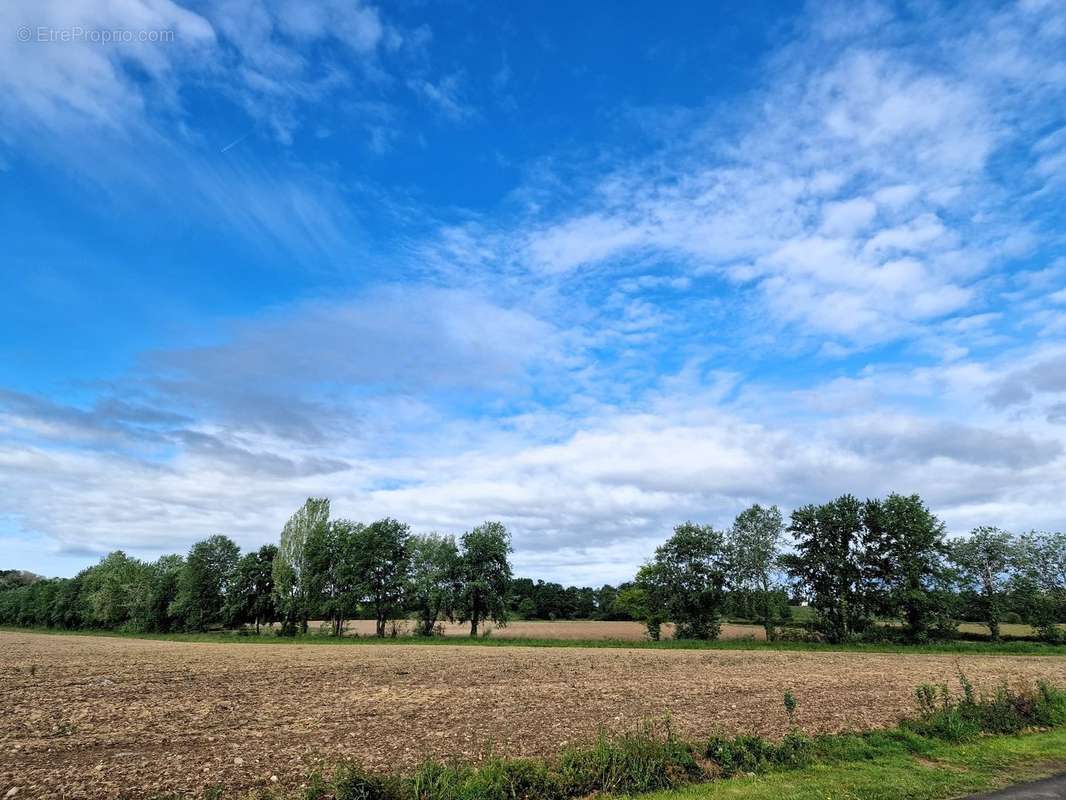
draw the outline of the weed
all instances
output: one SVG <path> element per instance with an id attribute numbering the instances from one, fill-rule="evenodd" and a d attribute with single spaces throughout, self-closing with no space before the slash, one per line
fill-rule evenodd
<path id="1" fill-rule="evenodd" d="M 703 777 L 703 772 L 697 763 L 690 745 L 674 737 L 667 723 L 659 730 L 650 722 L 637 731 L 613 738 L 602 733 L 592 745 L 567 748 L 559 758 L 559 769 L 563 785 L 569 795 L 573 796 L 604 792 L 627 794 L 671 788 Z"/>
<path id="2" fill-rule="evenodd" d="M 784 707 L 788 716 L 790 728 L 795 729 L 795 715 L 798 704 L 796 697 L 791 690 L 785 690 L 783 697 L 783 701 Z"/>
<path id="3" fill-rule="evenodd" d="M 333 797 L 337 800 L 402 800 L 403 794 L 396 780 L 372 774 L 353 764 L 343 764 L 336 769 L 333 778 Z"/>

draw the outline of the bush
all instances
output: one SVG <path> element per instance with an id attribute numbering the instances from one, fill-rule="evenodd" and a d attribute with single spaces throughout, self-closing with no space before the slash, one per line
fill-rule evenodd
<path id="1" fill-rule="evenodd" d="M 924 736 L 954 742 L 968 741 L 983 733 L 994 734 L 1014 734 L 1031 727 L 1050 727 L 1066 723 L 1066 693 L 1042 682 L 1037 688 L 1012 689 L 1004 683 L 992 696 L 978 695 L 965 675 L 960 670 L 958 678 L 962 692 L 961 698 L 952 698 L 946 686 L 936 687 L 922 685 L 915 692 L 920 717 L 902 722 L 902 728 Z"/>
<path id="2" fill-rule="evenodd" d="M 563 787 L 568 795 L 578 796 L 601 792 L 627 794 L 647 792 L 675 787 L 704 777 L 704 773 L 697 763 L 690 745 L 675 738 L 667 725 L 659 732 L 650 724 L 635 732 L 615 738 L 603 734 L 590 746 L 567 748 L 559 759 L 559 769 Z"/>
<path id="3" fill-rule="evenodd" d="M 552 772 L 546 762 L 534 759 L 505 759 L 491 756 L 479 767 L 460 765 L 446 765 L 431 761 L 424 763 L 406 783 L 409 798 L 416 800 L 560 800 L 564 795 L 557 775 Z"/>
<path id="4" fill-rule="evenodd" d="M 716 736 L 708 740 L 703 751 L 704 756 L 714 763 L 722 777 L 748 773 L 755 774 L 775 769 L 793 769 L 806 766 L 812 762 L 814 741 L 792 729 L 778 745 L 758 736 L 744 735 L 731 738 Z"/>
<path id="5" fill-rule="evenodd" d="M 338 767 L 333 776 L 333 797 L 337 800 L 403 800 L 403 792 L 395 779 L 374 775 L 353 764 L 345 764 Z"/>

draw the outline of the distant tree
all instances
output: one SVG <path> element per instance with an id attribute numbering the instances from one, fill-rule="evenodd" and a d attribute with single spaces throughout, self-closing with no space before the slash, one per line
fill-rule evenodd
<path id="1" fill-rule="evenodd" d="M 283 631 L 293 633 L 298 629 L 303 633 L 307 632 L 309 620 L 317 599 L 317 592 L 322 577 L 308 567 L 306 547 L 309 538 L 313 541 L 325 536 L 328 528 L 330 508 L 329 500 L 324 498 L 310 498 L 286 523 L 282 531 L 278 551 L 273 563 L 273 576 L 276 604 L 284 621 Z"/>
<path id="2" fill-rule="evenodd" d="M 812 603 L 818 614 L 818 626 L 827 640 L 834 643 L 845 642 L 866 629 L 871 615 L 864 576 L 863 504 L 850 494 L 819 506 L 808 505 L 792 512 L 790 530 L 796 542 L 796 552 L 784 561 L 793 578 L 811 595 Z"/>
<path id="3" fill-rule="evenodd" d="M 1063 636 L 1058 624 L 1066 619 L 1066 534 L 1031 532 L 1018 538 L 1015 548 L 1015 571 L 1012 580 L 1012 592 L 1021 602 L 1027 621 L 1035 628 L 1042 639 L 1049 642 L 1059 642 Z"/>
<path id="4" fill-rule="evenodd" d="M 977 595 L 980 615 L 988 626 L 993 640 L 999 640 L 1001 632 L 1000 627 L 1004 610 L 1005 595 L 1017 554 L 1014 536 L 1010 533 L 993 527 L 983 526 L 973 530 L 969 537 L 955 540 L 949 546 L 950 558 L 958 570 L 963 585 Z"/>
<path id="5" fill-rule="evenodd" d="M 184 558 L 176 553 L 162 556 L 150 565 L 145 576 L 146 580 L 142 590 L 144 599 L 141 628 L 146 631 L 163 633 L 171 631 L 181 626 L 182 621 L 173 611 L 174 603 L 178 596 L 181 575 L 185 566 Z"/>
<path id="6" fill-rule="evenodd" d="M 618 589 L 611 585 L 605 584 L 595 591 L 595 618 L 602 620 L 611 620 L 616 618 L 615 602 L 618 596 Z"/>
<path id="7" fill-rule="evenodd" d="M 408 608 L 415 618 L 419 635 L 432 636 L 438 621 L 451 615 L 455 600 L 459 555 L 454 537 L 429 534 L 411 537 L 409 542 L 410 564 L 407 600 Z"/>
<path id="8" fill-rule="evenodd" d="M 238 546 L 226 536 L 214 535 L 193 545 L 178 578 L 177 593 L 170 612 L 182 619 L 186 629 L 202 631 L 223 622 L 223 609 L 228 591 L 233 581 L 236 568 L 240 555 Z"/>
<path id="9" fill-rule="evenodd" d="M 123 551 L 116 551 L 109 554 L 97 564 L 82 572 L 82 593 L 79 599 L 82 606 L 81 615 L 89 627 L 111 628 L 132 627 L 140 604 L 141 590 L 145 583 L 144 574 L 147 567 L 142 561 L 128 557 Z"/>
<path id="10" fill-rule="evenodd" d="M 278 617 L 274 591 L 273 568 L 278 549 L 274 544 L 265 544 L 258 550 L 245 554 L 237 563 L 231 587 L 227 595 L 224 616 L 229 625 L 254 624 L 256 633 L 260 632 L 261 625 L 274 623 Z"/>
<path id="11" fill-rule="evenodd" d="M 654 559 L 639 570 L 637 582 L 646 592 L 649 617 L 654 623 L 659 617 L 675 623 L 675 637 L 683 639 L 716 639 L 720 632 L 720 614 L 725 595 L 724 588 L 729 568 L 725 535 L 710 526 L 687 522 L 677 526 L 672 536 L 655 551 Z"/>
<path id="12" fill-rule="evenodd" d="M 394 519 L 386 518 L 361 528 L 355 535 L 354 552 L 354 568 L 355 582 L 365 602 L 375 616 L 377 637 L 385 637 L 387 622 L 401 615 L 408 576 L 410 555 L 409 551 L 410 527 Z"/>
<path id="13" fill-rule="evenodd" d="M 0 592 L 10 589 L 25 586 L 43 580 L 43 577 L 34 573 L 24 570 L 7 569 L 5 570 L 0 570 Z"/>
<path id="14" fill-rule="evenodd" d="M 753 617 L 762 625 L 769 640 L 775 639 L 779 620 L 788 613 L 788 603 L 780 603 L 781 591 L 774 578 L 780 555 L 780 543 L 783 536 L 784 525 L 781 513 L 777 506 L 766 508 L 756 504 L 737 515 L 728 535 L 729 558 L 731 565 L 731 581 L 733 588 L 747 594 Z"/>
<path id="15" fill-rule="evenodd" d="M 78 629 L 88 624 L 84 616 L 84 606 L 82 602 L 82 583 L 84 571 L 71 579 L 62 581 L 54 601 L 51 613 L 51 624 L 56 627 L 71 629 Z"/>
<path id="16" fill-rule="evenodd" d="M 329 623 L 331 635 L 339 637 L 343 634 L 345 622 L 355 614 L 362 598 L 356 570 L 358 539 L 364 527 L 361 523 L 343 519 L 329 521 L 326 525 L 317 527 L 308 535 L 305 546 L 306 591 L 311 615 L 323 618 Z"/>
<path id="17" fill-rule="evenodd" d="M 480 623 L 490 619 L 503 626 L 508 620 L 508 594 L 512 577 L 509 555 L 512 550 L 510 534 L 500 522 L 487 522 L 462 535 L 456 599 L 456 613 L 460 622 L 471 622 L 470 636 L 477 638 Z"/>
<path id="18" fill-rule="evenodd" d="M 935 629 L 942 635 L 953 629 L 949 572 L 946 561 L 945 525 L 927 508 L 918 495 L 906 496 L 893 493 L 886 500 L 867 500 L 863 509 L 865 564 L 872 588 L 871 599 L 877 612 L 884 618 L 902 617 L 906 639 L 912 642 L 925 642 Z"/>
<path id="19" fill-rule="evenodd" d="M 637 582 L 628 582 L 621 585 L 613 605 L 614 613 L 617 618 L 644 622 L 648 630 L 649 637 L 656 641 L 660 638 L 663 619 L 652 614 L 649 605 L 648 594 L 645 588 Z"/>

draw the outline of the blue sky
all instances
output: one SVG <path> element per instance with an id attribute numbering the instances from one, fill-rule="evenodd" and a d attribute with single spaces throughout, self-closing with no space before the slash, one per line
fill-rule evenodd
<path id="1" fill-rule="evenodd" d="M 0 541 L 6 565 L 68 575 L 116 547 L 150 559 L 220 531 L 247 548 L 275 538 L 287 515 L 309 495 L 330 495 L 336 514 L 361 519 L 395 515 L 420 530 L 459 531 L 490 517 L 513 529 L 520 573 L 583 583 L 623 580 L 683 518 L 723 525 L 752 501 L 792 507 L 844 493 L 920 492 L 956 533 L 984 523 L 1017 530 L 1062 528 L 1066 410 L 1066 9 L 1059 3 L 679 3 L 664 9 L 641 3 L 529 4 L 117 0 L 15 0 L 0 10 L 0 228 L 5 243 L 0 298 Z"/>

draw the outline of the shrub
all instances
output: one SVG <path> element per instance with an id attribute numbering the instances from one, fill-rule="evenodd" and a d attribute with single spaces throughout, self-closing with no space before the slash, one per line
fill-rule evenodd
<path id="1" fill-rule="evenodd" d="M 667 725 L 665 730 L 658 731 L 650 723 L 637 731 L 613 739 L 602 733 L 592 745 L 567 748 L 561 755 L 558 766 L 566 794 L 579 796 L 599 792 L 629 794 L 672 788 L 705 776 L 695 759 L 691 746 L 675 738 Z"/>
<path id="2" fill-rule="evenodd" d="M 727 777 L 740 773 L 756 773 L 765 771 L 777 762 L 776 746 L 758 736 L 742 735 L 734 738 L 722 737 L 712 737 L 707 743 L 704 749 L 704 755 L 718 766 L 722 775 Z"/>
<path id="3" fill-rule="evenodd" d="M 958 699 L 952 698 L 945 687 L 920 686 L 916 692 L 919 715 L 917 719 L 905 720 L 900 727 L 920 735 L 955 742 L 967 741 L 983 733 L 996 734 L 1013 734 L 1030 727 L 1045 727 L 1066 724 L 1066 694 L 1043 682 L 1036 688 L 1012 689 L 1004 684 L 991 696 L 979 695 L 965 675 L 960 671 L 958 677 L 962 693 Z"/>
<path id="4" fill-rule="evenodd" d="M 403 800 L 403 795 L 397 781 L 390 778 L 374 775 L 353 764 L 343 764 L 336 769 L 333 778 L 333 797 L 337 800 Z"/>
<path id="5" fill-rule="evenodd" d="M 558 777 L 545 761 L 533 759 L 507 759 L 491 756 L 478 767 L 457 764 L 447 765 L 431 761 L 424 763 L 406 783 L 409 797 L 418 800 L 560 800 L 564 795 Z"/>
<path id="6" fill-rule="evenodd" d="M 783 704 L 789 719 L 789 724 L 791 729 L 795 729 L 795 715 L 798 704 L 796 697 L 790 690 L 785 690 L 783 697 Z"/>

